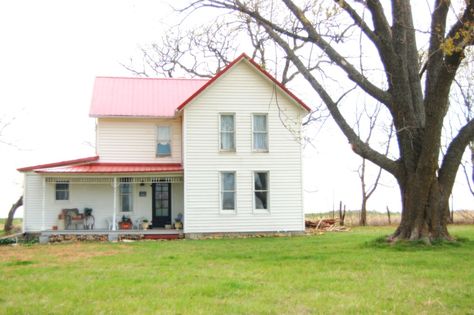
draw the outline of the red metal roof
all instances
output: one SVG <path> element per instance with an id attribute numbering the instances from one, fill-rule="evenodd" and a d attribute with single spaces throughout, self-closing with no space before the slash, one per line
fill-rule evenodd
<path id="1" fill-rule="evenodd" d="M 175 172 L 179 172 L 183 171 L 182 165 L 178 163 L 172 164 L 144 163 L 90 163 L 88 164 L 63 166 L 59 167 L 37 169 L 35 172 L 40 173 L 69 174 L 79 174 L 102 173 L 152 173 Z"/>
<path id="2" fill-rule="evenodd" d="M 135 116 L 136 117 L 174 117 L 176 109 L 191 95 L 205 84 L 209 80 L 205 79 L 186 79 L 164 78 L 141 78 L 107 77 L 97 77 L 95 81 L 90 112 L 90 116 L 95 117 Z"/>
<path id="3" fill-rule="evenodd" d="M 94 157 L 89 157 L 71 160 L 57 162 L 32 166 L 20 168 L 17 169 L 18 171 L 23 172 L 32 171 L 38 169 L 57 167 L 64 166 L 68 165 L 68 166 L 77 164 L 93 162 L 98 160 L 100 156 L 92 156 Z"/>
<path id="4" fill-rule="evenodd" d="M 186 79 L 164 78 L 136 78 L 114 77 L 97 77 L 95 81 L 90 112 L 90 116 L 95 117 L 118 117 L 122 116 L 143 117 L 174 117 L 177 110 L 181 110 L 197 96 L 236 64 L 245 59 L 267 78 L 274 83 L 285 93 L 309 113 L 310 108 L 270 74 L 244 53 L 233 61 L 211 79 Z"/>
<path id="5" fill-rule="evenodd" d="M 308 112 L 312 109 L 308 106 L 301 100 L 297 97 L 282 84 L 277 80 L 269 73 L 261 67 L 251 58 L 247 54 L 243 53 L 212 78 L 208 81 L 196 91 L 180 105 L 177 109 L 180 111 L 190 102 L 214 82 L 221 76 L 239 62 L 244 59 L 248 61 L 251 64 L 260 72 L 279 87 L 279 88 Z"/>

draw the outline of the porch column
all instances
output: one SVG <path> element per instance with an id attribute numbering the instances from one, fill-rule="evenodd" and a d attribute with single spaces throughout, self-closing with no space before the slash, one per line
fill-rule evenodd
<path id="1" fill-rule="evenodd" d="M 45 229 L 45 202 L 46 196 L 46 179 L 44 176 L 42 179 L 42 198 L 41 217 L 42 217 L 41 230 L 44 231 Z"/>
<path id="2" fill-rule="evenodd" d="M 112 226 L 112 230 L 115 231 L 116 229 L 116 222 L 117 204 L 117 179 L 115 176 L 113 179 L 113 200 L 113 215 L 112 219 L 113 221 Z"/>

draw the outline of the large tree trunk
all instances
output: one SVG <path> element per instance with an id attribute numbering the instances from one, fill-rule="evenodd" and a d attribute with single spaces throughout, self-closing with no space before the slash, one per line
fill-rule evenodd
<path id="1" fill-rule="evenodd" d="M 13 204 L 9 212 L 4 226 L 4 230 L 7 234 L 10 233 L 13 228 L 13 223 L 14 215 L 17 209 L 23 205 L 23 196 L 21 196 L 17 201 L 17 202 Z"/>
<path id="2" fill-rule="evenodd" d="M 402 206 L 402 215 L 400 224 L 394 233 L 389 238 L 390 241 L 404 240 L 421 240 L 428 243 L 434 240 L 453 240 L 448 231 L 447 226 L 449 219 L 449 196 L 451 189 L 445 189 L 439 184 L 437 176 L 433 174 L 429 176 L 421 176 L 418 174 L 411 174 L 403 181 L 398 181 L 401 188 Z"/>

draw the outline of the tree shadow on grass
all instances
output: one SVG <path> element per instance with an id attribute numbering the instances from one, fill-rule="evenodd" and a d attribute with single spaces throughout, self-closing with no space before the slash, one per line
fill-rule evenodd
<path id="1" fill-rule="evenodd" d="M 29 260 L 15 260 L 17 261 L 13 261 L 5 263 L 5 266 L 25 266 L 34 264 L 36 262 Z"/>
<path id="2" fill-rule="evenodd" d="M 413 241 L 409 241 L 401 240 L 394 243 L 387 242 L 387 236 L 382 236 L 375 239 L 366 242 L 363 244 L 363 248 L 383 249 L 399 251 L 430 251 L 443 250 L 451 248 L 456 248 L 468 246 L 474 246 L 474 242 L 468 238 L 464 237 L 454 236 L 455 240 L 454 241 L 438 240 L 432 241 L 430 245 L 421 240 Z"/>

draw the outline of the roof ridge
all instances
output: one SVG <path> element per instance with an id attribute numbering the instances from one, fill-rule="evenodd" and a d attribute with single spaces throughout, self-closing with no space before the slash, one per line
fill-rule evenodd
<path id="1" fill-rule="evenodd" d="M 119 76 L 96 76 L 96 80 L 97 78 L 104 79 L 121 79 L 132 80 L 130 79 L 136 80 L 134 79 L 141 80 L 166 80 L 175 81 L 180 80 L 199 81 L 207 81 L 211 79 L 207 78 L 169 78 L 149 77 L 133 77 L 123 76 L 125 77 Z"/>

